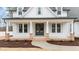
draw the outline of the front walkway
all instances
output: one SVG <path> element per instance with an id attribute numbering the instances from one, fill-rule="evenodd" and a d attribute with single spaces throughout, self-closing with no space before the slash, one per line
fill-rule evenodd
<path id="1" fill-rule="evenodd" d="M 48 43 L 45 41 L 32 41 L 32 45 L 40 47 L 44 49 L 46 49 L 50 51 L 79 51 L 79 46 L 64 46 L 56 45 Z"/>

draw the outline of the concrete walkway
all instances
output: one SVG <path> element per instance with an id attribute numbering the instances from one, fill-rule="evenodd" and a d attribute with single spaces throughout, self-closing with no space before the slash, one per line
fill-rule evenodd
<path id="1" fill-rule="evenodd" d="M 32 45 L 34 45 L 42 48 L 50 51 L 52 50 L 53 51 L 79 51 L 79 46 L 66 46 L 56 45 L 48 43 L 45 41 L 32 41 Z"/>

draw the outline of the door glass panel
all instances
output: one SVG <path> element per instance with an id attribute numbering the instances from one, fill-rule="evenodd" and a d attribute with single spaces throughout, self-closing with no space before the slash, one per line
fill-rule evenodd
<path id="1" fill-rule="evenodd" d="M 24 31 L 26 34 L 27 30 L 27 24 L 24 24 Z"/>
<path id="2" fill-rule="evenodd" d="M 57 33 L 60 33 L 61 31 L 61 24 L 57 24 Z"/>
<path id="3" fill-rule="evenodd" d="M 44 35 L 44 24 L 42 23 L 40 24 L 36 24 L 36 35 Z"/>
<path id="4" fill-rule="evenodd" d="M 22 33 L 23 28 L 22 30 L 22 24 L 19 24 L 19 33 Z"/>
<path id="5" fill-rule="evenodd" d="M 55 33 L 56 29 L 56 28 L 55 24 L 52 24 L 52 32 Z"/>

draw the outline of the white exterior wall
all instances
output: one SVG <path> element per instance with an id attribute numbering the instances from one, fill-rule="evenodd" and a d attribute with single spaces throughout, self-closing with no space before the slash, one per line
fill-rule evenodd
<path id="1" fill-rule="evenodd" d="M 67 17 L 67 11 L 62 11 L 62 15 L 60 16 Z"/>
<path id="2" fill-rule="evenodd" d="M 18 24 L 14 23 L 16 24 L 13 24 L 13 31 L 8 33 L 11 33 L 9 34 L 14 36 L 11 38 L 17 38 L 18 40 L 18 38 L 22 39 L 29 38 L 30 37 L 29 32 L 29 28 L 30 30 L 29 25 L 28 23 L 28 32 L 26 33 L 19 33 L 18 30 Z"/>
<path id="3" fill-rule="evenodd" d="M 30 30 L 30 20 L 31 20 L 32 24 L 33 37 L 37 37 L 35 34 L 35 23 L 44 23 L 44 35 L 46 35 L 41 37 L 47 37 L 46 34 L 47 34 L 46 31 L 46 26 L 47 22 L 46 24 L 47 20 L 49 25 L 48 28 L 49 26 L 49 33 L 48 34 L 50 35 L 48 35 L 50 39 L 60 40 L 67 40 L 65 39 L 69 40 L 70 34 L 70 25 L 73 20 L 74 19 L 68 19 L 70 20 L 66 19 L 62 19 L 62 22 L 61 20 L 60 22 L 61 19 L 50 19 L 46 20 L 48 19 L 44 20 L 39 19 L 35 20 L 33 19 L 32 21 L 32 19 L 26 19 L 28 20 L 22 19 L 22 21 L 18 19 L 14 20 L 6 20 L 6 22 L 10 22 L 12 24 L 13 28 L 13 32 L 9 32 L 11 36 L 12 35 L 14 36 L 11 38 L 18 38 L 16 39 L 21 38 L 27 39 L 25 38 L 30 38 L 30 31 L 27 32 L 29 33 L 19 33 L 18 30 L 18 24 L 27 23 L 28 25 L 28 30 Z M 61 33 L 52 33 L 52 24 L 55 23 L 59 23 L 63 26 L 61 26 L 62 30 L 61 28 Z M 16 22 L 16 20 L 17 20 L 17 21 Z M 56 38 L 57 39 L 55 39 L 55 38 Z M 71 40 L 71 39 L 70 38 L 70 40 Z"/>
<path id="4" fill-rule="evenodd" d="M 52 23 L 49 23 L 49 37 L 52 38 L 67 38 L 70 34 L 70 23 L 64 23 L 60 26 L 62 26 L 61 29 L 61 33 L 52 33 Z M 29 25 L 31 24 L 28 24 L 28 33 L 19 33 L 18 30 L 18 24 L 13 24 L 13 32 L 9 32 L 11 36 L 12 35 L 14 36 L 12 37 L 19 38 L 29 38 L 30 37 L 29 30 L 30 30 Z M 35 24 L 34 22 L 32 26 L 33 30 L 32 29 L 33 32 L 33 36 L 35 36 Z M 44 35 L 46 32 L 46 23 L 44 23 Z"/>
<path id="5" fill-rule="evenodd" d="M 15 12 L 13 12 L 13 17 L 20 17 L 21 18 L 23 16 L 19 15 L 18 15 L 17 11 Z"/>
<path id="6" fill-rule="evenodd" d="M 67 11 L 63 11 L 62 10 L 61 15 L 57 15 L 57 17 L 67 17 Z"/>
<path id="7" fill-rule="evenodd" d="M 30 22 L 29 22 L 25 20 L 26 21 L 22 22 L 16 21 L 17 22 L 14 21 L 9 24 L 10 25 L 11 23 L 13 27 L 13 31 L 11 32 L 8 33 L 14 37 L 10 37 L 13 38 L 19 39 L 17 38 L 23 39 L 30 38 Z M 53 21 L 48 23 L 49 24 L 48 28 L 49 26 L 48 30 L 49 29 L 48 33 L 49 31 L 49 35 L 48 35 L 50 39 L 49 40 L 51 39 L 60 40 L 67 40 L 65 39 L 70 40 L 68 38 L 70 35 L 70 27 L 71 21 L 67 21 L 66 23 L 66 21 L 62 22 L 58 22 L 61 24 L 61 33 L 52 33 L 52 24 L 55 23 L 56 23 L 56 21 Z M 19 33 L 18 30 L 18 24 L 26 24 L 24 23 L 28 24 L 28 33 Z M 39 22 L 32 22 L 32 25 L 33 37 L 36 37 L 35 32 L 35 23 L 41 23 Z M 46 35 L 46 21 L 44 22 L 40 22 L 43 23 L 44 23 L 44 35 Z M 77 36 L 79 33 L 78 32 L 79 30 L 76 30 Z M 2 33 L 3 36 L 3 33 L 1 32 L 0 32 L 0 35 Z M 78 22 L 77 26 L 79 26 L 78 24 L 79 24 Z M 45 37 L 47 36 L 43 36 L 41 37 Z M 78 27 L 74 28 L 77 29 L 77 28 Z M 11 21 L 6 21 L 9 22 Z M 5 35 L 5 31 L 4 34 Z M 55 38 L 56 38 L 57 39 L 55 39 Z"/>
<path id="8" fill-rule="evenodd" d="M 79 22 L 75 22 L 74 25 L 74 33 L 75 37 L 79 37 Z"/>
<path id="9" fill-rule="evenodd" d="M 60 40 L 64 39 L 62 40 L 67 39 L 68 39 L 68 38 L 70 35 L 70 23 L 64 23 L 62 24 L 61 25 L 61 33 L 52 33 L 52 29 L 51 31 L 52 27 L 52 24 L 49 24 L 49 28 L 51 28 L 49 30 L 50 34 L 49 32 L 49 36 L 52 40 L 52 38 L 56 38 L 57 39 L 58 38 Z"/>
<path id="10" fill-rule="evenodd" d="M 40 18 L 49 17 L 67 17 L 67 11 L 63 11 L 62 10 L 61 15 L 57 15 L 57 12 L 53 12 L 50 8 L 45 7 L 41 7 L 41 13 L 42 14 L 38 15 L 38 8 L 36 7 L 33 8 L 33 7 L 29 9 L 28 10 L 27 12 L 23 12 L 23 13 L 22 17 L 20 14 L 19 16 L 17 11 L 15 12 L 13 12 L 13 17 L 19 17 L 32 18 L 30 17 L 35 18 L 37 18 L 42 17 Z"/>

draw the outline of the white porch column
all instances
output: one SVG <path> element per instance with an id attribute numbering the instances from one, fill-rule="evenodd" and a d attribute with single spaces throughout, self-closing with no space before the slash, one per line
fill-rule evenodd
<path id="1" fill-rule="evenodd" d="M 9 25 L 10 24 L 6 23 L 6 33 L 10 32 L 9 31 Z"/>
<path id="2" fill-rule="evenodd" d="M 46 25 L 46 33 L 49 33 L 48 27 L 49 29 L 48 22 L 47 20 Z"/>
<path id="3" fill-rule="evenodd" d="M 72 41 L 74 41 L 74 21 L 72 21 L 71 24 L 71 29 L 70 36 Z"/>
<path id="4" fill-rule="evenodd" d="M 32 26 L 32 22 L 30 20 L 30 33 L 33 33 L 32 29 L 33 30 Z"/>
<path id="5" fill-rule="evenodd" d="M 49 24 L 47 20 L 46 25 L 46 36 L 48 36 L 49 32 Z"/>
<path id="6" fill-rule="evenodd" d="M 74 33 L 74 22 L 72 20 L 71 25 L 71 33 Z"/>
<path id="7" fill-rule="evenodd" d="M 7 21 L 6 26 L 6 31 L 5 36 L 5 40 L 9 40 L 9 23 Z"/>
<path id="8" fill-rule="evenodd" d="M 32 25 L 32 21 L 30 21 L 30 39 L 34 38 L 32 37 L 33 33 L 32 29 L 33 31 Z"/>

